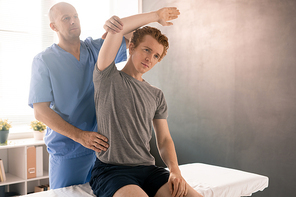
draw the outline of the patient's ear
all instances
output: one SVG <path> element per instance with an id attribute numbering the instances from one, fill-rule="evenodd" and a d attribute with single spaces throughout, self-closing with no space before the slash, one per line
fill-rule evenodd
<path id="1" fill-rule="evenodd" d="M 129 47 L 129 54 L 132 55 L 135 49 L 134 44 L 130 42 Z"/>

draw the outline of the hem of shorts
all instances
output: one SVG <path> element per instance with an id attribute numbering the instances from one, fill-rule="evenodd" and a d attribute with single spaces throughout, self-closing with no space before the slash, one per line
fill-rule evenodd
<path id="1" fill-rule="evenodd" d="M 140 187 L 141 189 L 141 186 L 133 183 L 127 183 L 129 184 L 125 184 L 119 187 L 113 192 L 112 191 L 111 196 L 115 196 L 113 195 L 120 189 L 126 186 L 131 185 L 136 185 Z"/>
<path id="2" fill-rule="evenodd" d="M 153 193 L 151 196 L 155 196 L 158 191 L 159 191 L 161 187 L 165 185 L 167 182 L 168 184 L 168 181 L 164 183 L 154 192 Z M 145 192 L 148 196 L 150 195 Z"/>

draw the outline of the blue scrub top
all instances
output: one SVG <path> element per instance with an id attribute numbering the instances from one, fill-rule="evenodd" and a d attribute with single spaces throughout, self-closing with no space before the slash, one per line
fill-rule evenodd
<path id="1" fill-rule="evenodd" d="M 51 108 L 66 121 L 71 124 L 80 129 L 88 131 L 97 131 L 97 125 L 94 98 L 93 71 L 98 55 L 100 49 L 103 43 L 102 39 L 93 40 L 92 38 L 88 38 L 84 41 L 81 41 L 80 52 L 80 62 L 71 54 L 62 49 L 56 44 L 53 45 L 37 55 L 34 59 L 32 65 L 31 80 L 29 98 L 28 104 L 33 108 L 33 103 L 46 102 L 51 102 Z M 93 151 L 84 147 L 71 139 L 56 132 L 49 128 L 48 127 L 44 139 L 47 146 L 48 152 L 54 156 L 61 156 L 65 158 L 70 158 L 92 153 Z M 124 38 L 115 60 L 117 62 L 125 61 L 127 59 L 125 39 Z"/>

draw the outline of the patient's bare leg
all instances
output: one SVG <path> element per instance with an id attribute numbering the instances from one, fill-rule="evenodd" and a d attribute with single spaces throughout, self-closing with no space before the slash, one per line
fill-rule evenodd
<path id="1" fill-rule="evenodd" d="M 135 185 L 127 185 L 123 187 L 116 191 L 114 195 L 112 196 L 115 197 L 148 197 L 148 196 L 139 186 Z"/>
<path id="2" fill-rule="evenodd" d="M 171 195 L 169 188 L 168 183 L 167 183 L 161 187 L 156 194 L 155 197 L 171 197 L 172 193 Z M 188 195 L 187 193 L 186 197 L 204 197 L 200 194 L 190 186 L 187 183 L 188 189 Z"/>

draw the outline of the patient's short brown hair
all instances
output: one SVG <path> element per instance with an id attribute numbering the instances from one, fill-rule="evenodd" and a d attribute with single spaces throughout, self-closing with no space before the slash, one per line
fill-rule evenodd
<path id="1" fill-rule="evenodd" d="M 165 35 L 161 33 L 161 31 L 156 28 L 148 26 L 144 26 L 144 27 L 138 29 L 134 32 L 132 37 L 131 38 L 131 44 L 132 42 L 135 48 L 142 42 L 143 38 L 145 35 L 149 35 L 156 39 L 164 48 L 163 52 L 160 57 L 159 60 L 160 62 L 162 59 L 166 54 L 169 47 L 168 39 Z"/>

